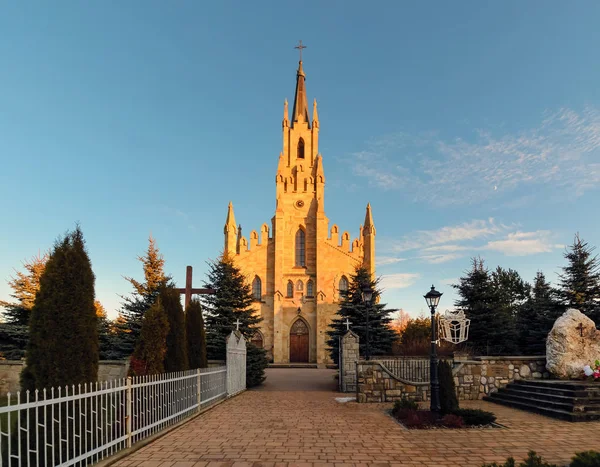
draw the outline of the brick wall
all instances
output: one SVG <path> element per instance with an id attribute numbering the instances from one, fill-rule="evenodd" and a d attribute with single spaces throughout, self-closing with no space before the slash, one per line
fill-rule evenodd
<path id="1" fill-rule="evenodd" d="M 483 356 L 470 359 L 458 360 L 453 361 L 453 372 L 457 393 L 460 400 L 477 400 L 488 394 L 496 391 L 510 382 L 522 379 L 549 379 L 550 375 L 545 369 L 546 358 L 542 356 L 515 356 L 497 357 Z M 429 383 L 414 383 L 395 376 L 378 361 L 360 361 L 357 365 L 357 376 L 358 380 L 357 397 L 357 402 L 384 402 L 393 401 L 404 397 L 418 401 L 428 401 Z"/>

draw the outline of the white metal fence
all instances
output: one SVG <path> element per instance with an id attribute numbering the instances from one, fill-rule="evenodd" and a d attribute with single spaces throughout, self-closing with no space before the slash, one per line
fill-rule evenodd
<path id="1" fill-rule="evenodd" d="M 127 378 L 109 382 L 80 385 L 13 395 L 8 394 L 6 404 L 0 408 L 0 466 L 14 466 L 89 465 L 115 453 L 227 397 L 227 366 L 141 377 Z"/>
<path id="2" fill-rule="evenodd" d="M 113 381 L 22 393 L 8 394 L 5 402 L 0 400 L 0 466 L 82 466 L 92 464 L 140 441 L 227 397 L 232 396 L 246 389 L 246 342 L 243 336 L 232 333 L 227 342 L 227 365 L 158 375 L 120 379 Z"/>

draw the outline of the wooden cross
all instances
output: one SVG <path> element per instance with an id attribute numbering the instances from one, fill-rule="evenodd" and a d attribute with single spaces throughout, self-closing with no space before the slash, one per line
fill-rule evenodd
<path id="1" fill-rule="evenodd" d="M 346 324 L 347 330 L 348 331 L 350 331 L 350 324 L 352 324 L 349 320 L 349 319 L 347 316 L 346 319 L 344 323 L 342 324 Z"/>
<path id="2" fill-rule="evenodd" d="M 579 323 L 578 327 L 575 329 L 578 329 L 580 332 L 580 336 L 583 337 L 583 330 L 584 328 L 582 323 Z"/>
<path id="3" fill-rule="evenodd" d="M 307 47 L 303 45 L 302 44 L 302 40 L 299 40 L 299 45 L 294 47 L 295 49 L 299 49 L 300 57 L 300 61 L 302 61 L 302 50 Z"/>
<path id="4" fill-rule="evenodd" d="M 180 294 L 185 294 L 185 308 L 186 310 L 191 300 L 191 296 L 196 294 L 200 295 L 209 294 L 215 294 L 217 290 L 208 288 L 192 288 L 192 266 L 187 266 L 186 271 L 186 287 L 177 289 Z"/>
<path id="5" fill-rule="evenodd" d="M 235 323 L 234 321 L 234 323 L 236 326 L 236 331 L 240 332 L 239 331 L 239 326 L 242 324 L 238 318 Z"/>

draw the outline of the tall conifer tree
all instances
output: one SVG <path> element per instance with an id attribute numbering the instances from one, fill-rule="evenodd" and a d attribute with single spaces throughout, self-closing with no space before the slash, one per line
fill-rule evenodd
<path id="1" fill-rule="evenodd" d="M 142 282 L 130 277 L 124 278 L 133 285 L 134 290 L 132 296 L 128 297 L 122 297 L 124 301 L 122 308 L 122 314 L 125 319 L 125 325 L 121 327 L 120 337 L 122 338 L 121 347 L 121 358 L 125 358 L 130 355 L 134 349 L 141 330 L 142 321 L 144 315 L 157 299 L 161 288 L 167 285 L 172 285 L 170 277 L 166 276 L 164 272 L 164 257 L 160 252 L 154 238 L 150 235 L 149 240 L 148 248 L 144 256 L 139 256 L 138 260 L 142 263 L 144 275 L 144 281 Z"/>
<path id="2" fill-rule="evenodd" d="M 131 365 L 130 372 L 132 376 L 141 376 L 159 374 L 164 373 L 164 363 L 167 350 L 167 336 L 169 332 L 169 321 L 163 307 L 160 299 L 158 299 L 145 314 L 142 322 L 142 326 L 139 338 L 134 352 L 131 359 Z"/>
<path id="3" fill-rule="evenodd" d="M 205 287 L 216 289 L 216 294 L 202 295 L 202 303 L 206 312 L 207 348 L 208 359 L 214 360 L 226 360 L 226 338 L 236 328 L 234 323 L 239 319 L 240 323 L 239 330 L 248 341 L 254 333 L 257 325 L 263 320 L 258 317 L 252 307 L 253 300 L 252 289 L 239 269 L 225 252 L 218 260 L 209 263 L 209 271 L 205 283 Z"/>
<path id="4" fill-rule="evenodd" d="M 94 276 L 81 231 L 79 226 L 56 243 L 40 279 L 40 289 L 36 296 L 30 319 L 30 336 L 27 352 L 27 365 L 22 375 L 22 388 L 30 390 L 93 382 L 97 378 L 99 351 L 96 310 L 94 304 Z"/>
<path id="5" fill-rule="evenodd" d="M 172 287 L 163 287 L 160 292 L 159 296 L 169 323 L 169 330 L 166 340 L 166 350 L 164 367 L 166 372 L 182 371 L 189 369 L 187 347 L 185 317 L 183 308 L 181 304 L 181 296 L 178 290 Z"/>
<path id="6" fill-rule="evenodd" d="M 531 295 L 528 299 L 520 308 L 517 318 L 517 324 L 519 339 L 519 347 L 522 355 L 544 355 L 546 350 L 546 339 L 555 321 L 561 313 L 563 308 L 556 300 L 555 293 L 546 279 L 543 273 L 538 271 L 534 280 L 533 286 L 531 290 Z"/>
<path id="7" fill-rule="evenodd" d="M 560 281 L 559 293 L 563 303 L 567 307 L 577 309 L 595 321 L 597 327 L 600 327 L 600 266 L 597 255 L 592 256 L 593 252 L 595 248 L 590 246 L 576 234 L 570 249 L 565 252 L 564 256 L 569 263 L 563 268 L 563 274 L 559 275 Z"/>
<path id="8" fill-rule="evenodd" d="M 339 338 L 348 332 L 345 322 L 347 317 L 351 323 L 350 327 L 353 332 L 359 336 L 360 355 L 364 357 L 366 348 L 366 335 L 367 309 L 369 316 L 369 344 L 371 356 L 384 355 L 390 355 L 394 341 L 399 337 L 391 327 L 392 319 L 390 315 L 399 310 L 386 308 L 385 304 L 378 303 L 380 295 L 379 285 L 379 279 L 373 281 L 367 269 L 359 266 L 351 277 L 347 292 L 340 291 L 342 300 L 340 307 L 327 332 L 328 339 L 327 343 L 332 361 L 337 362 L 339 358 Z M 364 305 L 361 291 L 368 285 L 373 291 L 372 303 Z"/>
<path id="9" fill-rule="evenodd" d="M 201 304 L 199 300 L 191 300 L 186 311 L 186 325 L 188 348 L 189 365 L 191 369 L 202 368 L 207 368 L 207 362 L 206 334 L 205 330 Z"/>

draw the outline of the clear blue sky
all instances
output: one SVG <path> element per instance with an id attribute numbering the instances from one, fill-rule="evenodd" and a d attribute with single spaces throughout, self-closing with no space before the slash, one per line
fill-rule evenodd
<path id="1" fill-rule="evenodd" d="M 325 206 L 329 220 L 356 237 L 368 200 L 372 205 L 377 234 L 378 274 L 383 276 L 385 302 L 416 315 L 425 307 L 422 296 L 434 282 L 443 293 L 441 308 L 454 304 L 450 284 L 469 266 L 469 257 L 480 254 L 490 266 L 515 267 L 529 281 L 540 268 L 553 281 L 563 262 L 562 253 L 577 231 L 592 244 L 600 244 L 598 213 L 600 174 L 600 4 L 594 1 L 418 2 L 217 2 L 126 1 L 4 3 L 0 8 L 0 297 L 9 298 L 6 281 L 22 261 L 50 247 L 57 236 L 81 222 L 97 279 L 96 294 L 113 316 L 130 288 L 122 276 L 142 277 L 137 255 L 143 254 L 151 231 L 165 256 L 167 270 L 183 287 L 186 265 L 193 265 L 198 286 L 209 258 L 216 258 L 222 246 L 227 203 L 231 200 L 246 234 L 272 218 L 275 202 L 274 176 L 281 145 L 282 100 L 292 98 L 298 57 L 294 45 L 302 38 L 309 100 L 318 98 L 321 127 L 320 145 L 327 180 Z"/>

